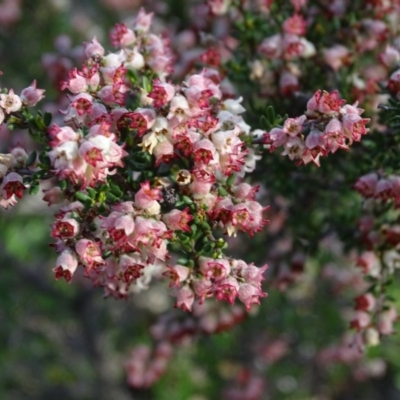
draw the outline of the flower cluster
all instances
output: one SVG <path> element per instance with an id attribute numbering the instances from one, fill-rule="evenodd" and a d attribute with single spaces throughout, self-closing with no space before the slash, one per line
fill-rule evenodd
<path id="1" fill-rule="evenodd" d="M 263 273 L 267 267 L 258 268 L 251 264 L 249 265 L 241 260 L 236 260 L 225 258 L 215 259 L 208 257 L 200 257 L 198 262 L 200 273 L 195 274 L 188 268 L 181 265 L 171 266 L 165 275 L 169 276 L 171 281 L 171 286 L 177 286 L 177 306 L 185 310 L 191 310 L 195 298 L 199 298 L 201 305 L 207 297 L 215 296 L 219 300 L 226 300 L 232 305 L 237 297 L 243 302 L 249 311 L 253 303 L 259 304 L 259 298 L 266 296 L 266 294 L 262 292 L 261 283 L 263 279 Z"/>
<path id="2" fill-rule="evenodd" d="M 354 187 L 363 198 L 364 213 L 359 222 L 359 228 L 360 236 L 366 249 L 357 259 L 356 265 L 361 271 L 373 284 L 362 294 L 356 297 L 354 311 L 350 324 L 360 335 L 360 343 L 368 345 L 375 345 L 379 343 L 380 337 L 394 333 L 393 325 L 398 319 L 397 311 L 393 306 L 388 293 L 391 277 L 400 265 L 399 247 L 400 243 L 400 227 L 396 221 L 398 213 L 398 192 L 399 180 L 397 176 L 391 176 L 387 177 L 374 172 L 363 176 L 358 179 Z"/>
<path id="3" fill-rule="evenodd" d="M 287 155 L 291 160 L 295 160 L 300 164 L 306 164 L 312 161 L 319 166 L 321 156 L 325 156 L 330 153 L 334 153 L 339 149 L 347 150 L 354 141 L 360 141 L 362 136 L 368 132 L 366 125 L 369 120 L 360 116 L 363 110 L 354 105 L 346 105 L 345 100 L 341 99 L 336 91 L 329 93 L 319 89 L 307 103 L 307 110 L 304 115 L 296 118 L 287 118 L 282 128 L 275 128 L 264 134 L 263 141 L 273 151 L 277 148 L 283 146 L 284 150 L 282 155 Z"/>
<path id="4" fill-rule="evenodd" d="M 383 308 L 378 299 L 372 293 L 367 293 L 357 297 L 355 300 L 355 310 L 350 323 L 351 328 L 353 328 L 358 332 L 362 332 L 362 344 L 366 344 L 368 346 L 373 346 L 378 344 L 381 336 L 394 334 L 393 324 L 398 320 L 398 315 L 396 309 L 393 307 L 387 307 Z"/>
<path id="5" fill-rule="evenodd" d="M 228 307 L 223 305 L 223 303 L 214 303 L 209 302 L 201 304 L 195 303 L 191 314 L 179 314 L 172 310 L 159 317 L 155 323 L 150 327 L 150 333 L 152 340 L 152 346 L 144 345 L 139 345 L 134 347 L 129 358 L 125 364 L 128 385 L 137 388 L 145 388 L 150 386 L 160 378 L 167 368 L 167 363 L 171 357 L 175 348 L 181 345 L 195 340 L 200 334 L 209 335 L 219 332 L 228 330 L 242 321 L 245 317 L 245 312 L 244 308 L 238 305 Z"/>
<path id="6" fill-rule="evenodd" d="M 369 1 L 363 8 L 354 8 L 352 4 L 341 1 L 334 1 L 330 3 L 318 3 L 306 1 L 288 1 L 284 9 L 272 1 L 253 0 L 242 2 L 236 2 L 229 0 L 208 0 L 207 4 L 211 15 L 216 16 L 214 23 L 216 26 L 222 15 L 226 27 L 215 29 L 220 44 L 229 42 L 230 55 L 233 77 L 240 70 L 238 83 L 244 78 L 253 81 L 259 92 L 275 101 L 291 98 L 293 101 L 297 95 L 314 90 L 313 82 L 321 78 L 336 88 L 349 94 L 349 98 L 358 100 L 363 103 L 363 108 L 375 108 L 381 94 L 382 83 L 394 94 L 398 93 L 399 77 L 398 70 L 394 72 L 393 68 L 399 68 L 399 32 L 397 24 L 393 23 L 400 10 L 398 2 Z M 238 32 L 235 38 L 238 42 L 233 41 L 231 36 L 233 28 Z M 334 20 L 347 21 L 338 25 L 328 22 Z M 321 38 L 329 38 L 329 40 L 318 40 Z M 236 63 L 237 59 L 241 62 L 240 66 Z M 313 79 L 309 79 L 311 70 Z"/>
<path id="7" fill-rule="evenodd" d="M 198 258 L 198 269 L 180 265 L 175 267 L 167 266 L 167 243 L 188 238 L 193 228 L 188 224 L 193 221 L 208 230 L 213 226 L 219 226 L 230 235 L 242 230 L 251 234 L 261 229 L 265 222 L 262 215 L 263 207 L 254 200 L 256 189 L 245 183 L 227 185 L 227 181 L 234 171 L 241 173 L 246 164 L 244 146 L 239 137 L 247 127 L 242 119 L 228 109 L 242 111 L 239 103 L 230 101 L 218 103 L 219 87 L 203 75 L 193 75 L 179 94 L 178 89 L 157 80 L 148 96 L 157 106 L 139 107 L 132 111 L 124 110 L 116 124 L 117 129 L 130 129 L 136 132 L 136 149 L 153 156 L 155 167 L 173 167 L 176 173 L 171 177 L 157 180 L 140 182 L 140 190 L 129 189 L 134 201 L 123 201 L 109 207 L 109 215 L 96 216 L 86 210 L 82 203 L 74 202 L 60 211 L 51 234 L 57 239 L 56 248 L 62 252 L 57 262 L 56 275 L 70 280 L 79 263 L 85 267 L 85 273 L 96 284 L 106 288 L 106 293 L 119 297 L 125 297 L 132 282 L 137 287 L 146 287 L 151 277 L 168 267 L 166 275 L 177 274 L 174 286 L 180 286 L 177 295 L 177 306 L 190 311 L 196 293 L 200 300 L 215 294 L 218 299 L 226 299 L 232 303 L 237 295 L 248 307 L 264 295 L 260 285 L 263 270 L 219 255 L 215 258 Z M 117 136 L 110 132 L 105 115 L 102 124 L 92 125 L 85 137 L 68 127 L 62 128 L 53 126 L 48 130 L 54 147 L 49 154 L 52 166 L 59 179 L 67 179 L 81 189 L 105 182 L 113 167 L 122 166 L 121 159 L 129 154 L 112 140 Z M 111 171 L 117 178 L 126 179 L 122 172 Z M 180 208 L 176 207 L 184 195 L 185 199 Z M 223 246 L 225 241 L 219 240 L 213 244 Z M 170 95 L 163 88 L 169 86 Z M 188 169 L 178 168 L 183 163 Z M 107 254 L 107 259 L 102 258 L 102 254 Z"/>
<path id="8" fill-rule="evenodd" d="M 379 176 L 379 174 L 375 172 L 368 174 L 363 176 L 358 179 L 354 186 L 354 187 L 364 199 L 375 200 L 373 201 L 385 203 L 392 200 L 396 209 L 399 205 L 400 193 L 400 177 L 395 175 L 387 177 Z"/>
<path id="9" fill-rule="evenodd" d="M 28 156 L 24 149 L 18 146 L 11 150 L 11 152 L 7 154 L 0 154 L 0 177 L 1 181 L 0 188 L 0 206 L 6 209 L 10 206 L 16 205 L 18 198 L 21 199 L 26 188 L 23 182 L 23 179 L 21 175 L 14 171 L 24 167 Z"/>
<path id="10" fill-rule="evenodd" d="M 59 181 L 59 185 L 46 191 L 44 198 L 49 204 L 64 203 L 51 226 L 55 249 L 59 254 L 54 271 L 57 279 L 62 278 L 69 282 L 80 270 L 96 286 L 103 287 L 106 295 L 123 298 L 133 291 L 146 289 L 153 277 L 166 277 L 175 291 L 176 306 L 190 311 L 196 297 L 201 303 L 210 296 L 233 303 L 238 297 L 248 309 L 266 295 L 260 286 L 265 269 L 226 256 L 223 251 L 227 245 L 223 237 L 215 238 L 213 234 L 235 236 L 239 231 L 253 235 L 267 223 L 263 216 L 265 208 L 254 199 L 258 188 L 243 182 L 244 173 L 252 171 L 259 156 L 251 145 L 253 134 L 241 115 L 245 110 L 240 101 L 224 97 L 219 86 L 221 78 L 216 71 L 206 70 L 188 76 L 180 87 L 167 81 L 172 59 L 167 42 L 148 32 L 152 15 L 141 10 L 131 28 L 118 24 L 111 32 L 112 43 L 120 50 L 106 55 L 103 46 L 95 39 L 86 44 L 85 51 L 87 58 L 81 69 L 74 68 L 60 86 L 71 93 L 64 115 L 64 126 L 53 124 L 46 127 L 44 138 L 50 149 L 42 153 L 40 166 Z M 168 261 L 177 253 L 185 260 L 177 263 Z"/>
<path id="11" fill-rule="evenodd" d="M 129 360 L 125 361 L 125 366 L 127 377 L 127 381 L 128 385 L 137 388 L 147 388 L 153 385 L 160 377 L 164 373 L 173 354 L 172 348 L 168 342 L 160 342 L 153 351 L 149 346 L 144 345 L 140 345 L 134 348 L 131 352 Z"/>
<path id="12" fill-rule="evenodd" d="M 364 202 L 364 214 L 358 223 L 359 227 L 360 235 L 365 245 L 368 250 L 378 249 L 391 273 L 397 267 L 397 263 L 400 257 L 396 256 L 397 250 L 399 250 L 400 238 L 399 234 L 400 230 L 396 217 L 399 211 L 399 197 L 400 193 L 399 189 L 400 177 L 395 175 L 387 176 L 373 172 L 359 178 L 355 184 L 354 187 L 362 197 Z M 365 272 L 373 276 L 377 276 L 381 274 L 381 270 L 377 266 L 379 260 L 372 261 L 372 259 L 365 263 Z"/>

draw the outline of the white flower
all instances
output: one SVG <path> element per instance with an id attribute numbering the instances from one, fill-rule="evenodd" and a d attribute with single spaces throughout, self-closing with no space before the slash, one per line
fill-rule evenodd
<path id="1" fill-rule="evenodd" d="M 228 99 L 223 102 L 223 108 L 233 114 L 240 114 L 246 111 L 246 110 L 240 103 L 242 102 L 243 98 L 243 97 L 238 98 L 240 99 Z"/>

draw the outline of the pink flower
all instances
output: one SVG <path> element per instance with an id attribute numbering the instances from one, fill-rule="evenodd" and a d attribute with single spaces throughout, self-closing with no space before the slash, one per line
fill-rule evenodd
<path id="1" fill-rule="evenodd" d="M 52 147 L 56 147 L 66 142 L 73 141 L 77 141 L 80 139 L 81 135 L 70 127 L 66 126 L 60 127 L 55 124 L 52 124 L 48 130 L 48 133 L 51 139 L 49 143 Z"/>
<path id="2" fill-rule="evenodd" d="M 19 96 L 13 93 L 15 92 L 11 88 L 8 94 L 0 94 L 0 106 L 4 109 L 7 114 L 18 111 L 22 108 L 22 102 Z"/>
<path id="3" fill-rule="evenodd" d="M 193 281 L 193 286 L 195 294 L 199 297 L 199 303 L 202 304 L 205 300 L 205 298 L 211 297 L 213 293 L 212 288 L 213 288 L 213 284 L 210 280 L 205 278 L 206 277 L 203 277 L 199 278 L 195 278 Z"/>
<path id="4" fill-rule="evenodd" d="M 263 40 L 261 44 L 260 44 L 258 48 L 258 52 L 262 55 L 270 59 L 276 59 L 280 58 L 283 52 L 283 44 L 282 37 L 280 34 L 276 34 Z"/>
<path id="5" fill-rule="evenodd" d="M 239 289 L 239 283 L 234 277 L 230 276 L 226 278 L 218 281 L 215 286 L 215 292 L 217 300 L 224 300 L 228 301 L 228 303 L 232 305 L 238 295 Z"/>
<path id="6" fill-rule="evenodd" d="M 281 155 L 288 155 L 291 160 L 295 160 L 296 159 L 301 158 L 302 155 L 305 149 L 305 147 L 304 143 L 300 138 L 296 137 L 290 137 L 284 145 L 284 150 Z"/>
<path id="7" fill-rule="evenodd" d="M 181 230 L 185 232 L 190 232 L 191 230 L 190 226 L 187 224 L 195 218 L 190 214 L 189 208 L 187 206 L 183 211 L 175 209 L 168 213 L 164 214 L 162 218 L 165 223 L 169 229 L 174 230 Z"/>
<path id="8" fill-rule="evenodd" d="M 305 121 L 305 116 L 301 116 L 303 117 L 295 118 L 287 118 L 284 123 L 283 126 L 283 131 L 290 136 L 294 137 L 300 135 L 303 129 L 303 124 Z"/>
<path id="9" fill-rule="evenodd" d="M 207 0 L 207 4 L 210 8 L 212 14 L 217 15 L 221 15 L 226 14 L 231 4 L 231 0 Z"/>
<path id="10" fill-rule="evenodd" d="M 367 327 L 370 323 L 371 322 L 371 318 L 369 314 L 364 311 L 356 311 L 350 323 L 350 327 L 355 329 L 359 331 Z"/>
<path id="11" fill-rule="evenodd" d="M 346 136 L 355 141 L 361 141 L 361 136 L 366 134 L 370 130 L 365 125 L 371 120 L 367 118 L 363 118 L 356 114 L 347 114 L 343 116 L 343 126 Z"/>
<path id="12" fill-rule="evenodd" d="M 228 259 L 214 259 L 206 257 L 199 257 L 199 266 L 200 272 L 204 275 L 206 279 L 221 280 L 225 278 L 229 275 L 231 269 Z"/>
<path id="13" fill-rule="evenodd" d="M 57 186 L 58 187 L 53 187 L 49 189 L 45 190 L 43 190 L 44 196 L 43 195 L 43 200 L 48 203 L 48 207 L 49 206 L 56 204 L 60 204 L 64 199 L 64 193 L 61 189 L 61 188 Z"/>
<path id="14" fill-rule="evenodd" d="M 87 80 L 86 79 L 82 74 L 82 72 L 78 71 L 77 68 L 76 68 L 69 72 L 69 79 L 66 81 L 61 82 L 61 90 L 63 90 L 67 89 L 71 92 L 75 94 L 81 93 L 82 92 L 86 92 L 88 88 Z"/>
<path id="15" fill-rule="evenodd" d="M 260 304 L 260 299 L 261 297 L 265 297 L 268 295 L 256 287 L 252 285 L 247 283 L 244 283 L 240 285 L 240 286 L 238 294 L 239 299 L 244 303 L 247 310 L 249 311 L 251 307 L 252 304 Z"/>
<path id="16" fill-rule="evenodd" d="M 400 55 L 399 51 L 395 48 L 391 46 L 388 45 L 383 52 L 379 54 L 379 59 L 387 68 L 392 69 L 392 68 L 397 66 L 400 60 Z"/>
<path id="17" fill-rule="evenodd" d="M 393 326 L 394 322 L 398 320 L 398 315 L 396 310 L 393 306 L 387 310 L 380 313 L 378 319 L 378 329 L 380 334 L 385 335 L 389 335 L 394 333 L 394 331 Z"/>
<path id="18" fill-rule="evenodd" d="M 127 28 L 125 24 L 121 23 L 122 24 L 116 24 L 110 33 L 111 42 L 114 47 L 127 47 L 135 43 L 136 37 L 135 33 L 130 29 Z"/>
<path id="19" fill-rule="evenodd" d="M 243 182 L 238 185 L 232 188 L 236 198 L 242 200 L 254 200 L 255 196 L 259 189 L 259 186 L 255 186 L 253 187 L 249 184 L 245 182 Z"/>
<path id="20" fill-rule="evenodd" d="M 308 0 L 290 0 L 291 3 L 295 9 L 296 12 L 300 11 L 300 9 L 306 6 Z"/>
<path id="21" fill-rule="evenodd" d="M 283 71 L 281 74 L 279 81 L 279 85 L 281 92 L 284 96 L 289 96 L 291 95 L 299 89 L 299 81 L 297 77 L 295 75 L 288 71 Z"/>
<path id="22" fill-rule="evenodd" d="M 70 218 L 66 218 L 66 219 L 59 220 L 54 223 L 51 235 L 56 238 L 65 239 L 73 238 L 74 237 L 78 234 L 79 230 L 79 223 L 74 219 Z"/>
<path id="23" fill-rule="evenodd" d="M 193 150 L 193 154 L 196 165 L 197 164 L 203 165 L 201 164 L 207 165 L 211 163 L 213 164 L 218 161 L 217 154 L 214 144 L 210 140 L 206 139 L 202 139 L 194 144 Z"/>
<path id="24" fill-rule="evenodd" d="M 359 178 L 354 186 L 354 187 L 362 196 L 366 198 L 373 197 L 375 193 L 376 189 L 376 186 L 378 182 L 378 175 L 375 173 L 370 173 Z"/>
<path id="25" fill-rule="evenodd" d="M 167 115 L 167 119 L 172 121 L 174 125 L 181 123 L 189 118 L 191 114 L 189 109 L 189 105 L 187 99 L 183 96 L 177 93 L 172 99 L 170 105 L 169 114 Z"/>
<path id="26" fill-rule="evenodd" d="M 375 188 L 374 198 L 378 198 L 384 200 L 388 200 L 393 197 L 394 197 L 393 188 L 393 183 L 388 179 L 386 179 L 380 178 Z"/>
<path id="27" fill-rule="evenodd" d="M 335 72 L 339 70 L 343 65 L 347 65 L 350 60 L 350 51 L 345 46 L 341 45 L 335 45 L 330 48 L 323 51 L 325 61 Z"/>
<path id="28" fill-rule="evenodd" d="M 148 97 L 153 99 L 153 104 L 156 108 L 165 106 L 169 101 L 171 101 L 175 94 L 175 89 L 173 85 L 167 83 L 163 83 L 158 79 L 153 82 L 153 88 Z"/>
<path id="29" fill-rule="evenodd" d="M 123 214 L 114 210 L 108 217 L 104 219 L 101 226 L 107 230 L 110 236 L 115 242 L 120 243 L 125 243 L 129 235 L 133 234 L 135 224 L 132 216 L 130 215 Z"/>
<path id="30" fill-rule="evenodd" d="M 389 79 L 389 81 L 387 85 L 388 90 L 396 94 L 400 92 L 400 69 L 392 73 Z"/>
<path id="31" fill-rule="evenodd" d="M 244 263 L 245 265 L 241 268 L 240 275 L 242 276 L 246 283 L 248 283 L 256 287 L 261 288 L 261 282 L 265 279 L 264 277 L 264 273 L 267 269 L 269 265 L 263 265 L 265 266 L 259 268 L 252 264 L 248 265 Z"/>
<path id="32" fill-rule="evenodd" d="M 119 259 L 118 265 L 121 269 L 123 281 L 128 285 L 140 278 L 146 265 L 144 261 L 136 254 L 131 255 L 127 254 L 122 254 Z"/>
<path id="33" fill-rule="evenodd" d="M 11 149 L 10 153 L 13 157 L 13 166 L 22 167 L 24 167 L 29 156 L 28 155 L 25 149 L 19 145 L 18 145 Z"/>
<path id="34" fill-rule="evenodd" d="M 273 128 L 269 133 L 265 133 L 263 139 L 263 143 L 270 145 L 271 145 L 270 150 L 270 151 L 274 151 L 276 148 L 281 146 L 285 144 L 288 139 L 287 134 L 284 129 L 280 128 Z"/>
<path id="35" fill-rule="evenodd" d="M 145 108 L 139 108 L 132 112 L 124 114 L 121 118 L 126 118 L 130 120 L 129 127 L 136 130 L 140 138 L 143 134 L 153 126 L 155 122 L 156 118 L 156 114 L 153 109 Z"/>
<path id="36" fill-rule="evenodd" d="M 305 44 L 304 40 L 297 35 L 285 33 L 283 37 L 283 43 L 282 41 L 283 51 L 283 55 L 285 60 L 291 60 L 295 58 L 300 57 L 305 49 Z"/>
<path id="37" fill-rule="evenodd" d="M 306 28 L 307 24 L 302 15 L 298 14 L 294 14 L 294 15 L 285 20 L 283 24 L 283 29 L 286 33 L 293 34 L 301 36 L 305 34 L 306 32 Z"/>
<path id="38" fill-rule="evenodd" d="M 14 195 L 20 199 L 23 197 L 23 193 L 26 188 L 23 183 L 22 176 L 14 172 L 10 172 L 4 177 L 2 182 L 0 186 L 0 195 L 7 200 L 11 198 Z"/>
<path id="39" fill-rule="evenodd" d="M 98 244 L 88 239 L 80 239 L 75 245 L 75 249 L 80 258 L 81 263 L 86 266 L 86 274 L 88 274 L 92 268 L 96 268 L 98 266 L 106 264 L 102 257 L 100 248 Z"/>
<path id="40" fill-rule="evenodd" d="M 191 311 L 195 298 L 195 294 L 191 288 L 187 285 L 183 285 L 182 287 L 178 288 L 177 293 L 177 299 L 175 305 L 176 308 L 180 308 L 185 311 Z"/>
<path id="41" fill-rule="evenodd" d="M 170 287 L 177 286 L 175 287 L 180 287 L 182 282 L 186 281 L 190 274 L 191 270 L 190 268 L 178 264 L 172 267 L 167 265 L 167 271 L 165 271 L 162 275 L 170 279 Z"/>
<path id="42" fill-rule="evenodd" d="M 76 113 L 80 117 L 92 114 L 93 101 L 93 97 L 87 93 L 80 93 L 73 97 L 69 107 L 68 107 L 64 121 L 66 121 L 71 118 L 72 119 L 74 118 L 78 120 L 80 119 L 76 117 Z"/>
<path id="43" fill-rule="evenodd" d="M 137 14 L 137 15 L 133 23 L 133 29 L 136 31 L 140 32 L 141 34 L 146 33 L 148 32 L 152 22 L 153 14 L 153 13 L 146 13 L 143 7 L 142 7 Z"/>
<path id="44" fill-rule="evenodd" d="M 157 143 L 153 150 L 153 153 L 156 158 L 156 166 L 163 162 L 165 163 L 169 163 L 174 157 L 175 156 L 174 151 L 174 147 L 170 141 L 166 140 Z"/>
<path id="45" fill-rule="evenodd" d="M 378 277 L 380 275 L 381 267 L 380 261 L 377 257 L 374 252 L 370 251 L 366 252 L 365 252 L 357 259 L 356 264 L 356 266 L 360 267 L 362 270 L 364 274 L 366 274 L 370 275 L 374 277 Z"/>
<path id="46" fill-rule="evenodd" d="M 85 54 L 87 58 L 91 58 L 95 60 L 97 60 L 101 59 L 104 55 L 105 51 L 102 45 L 98 42 L 96 37 L 94 37 L 91 42 L 85 43 Z"/>
<path id="47" fill-rule="evenodd" d="M 141 188 L 135 195 L 135 206 L 142 209 L 149 209 L 154 206 L 155 200 L 161 200 L 161 193 L 160 195 L 161 190 L 157 188 L 151 188 L 149 181 L 141 183 Z"/>
<path id="48" fill-rule="evenodd" d="M 29 107 L 31 107 L 35 106 L 38 102 L 44 98 L 44 94 L 45 90 L 43 89 L 37 89 L 36 84 L 36 80 L 34 80 L 30 86 L 22 90 L 20 97 L 22 102 Z"/>
<path id="49" fill-rule="evenodd" d="M 359 296 L 355 298 L 355 308 L 356 310 L 367 311 L 371 311 L 375 308 L 376 302 L 376 298 L 370 293 L 366 293 L 366 294 Z"/>
<path id="50" fill-rule="evenodd" d="M 333 91 L 332 93 L 325 92 L 327 91 L 318 90 L 308 102 L 307 105 L 307 110 L 312 112 L 317 111 L 321 113 L 331 115 L 339 112 L 341 107 L 345 102 L 345 100 L 339 98 L 339 95 L 337 91 Z"/>
<path id="51" fill-rule="evenodd" d="M 56 268 L 52 269 L 55 273 L 55 279 L 63 278 L 69 283 L 71 280 L 73 275 L 76 270 L 78 265 L 78 261 L 75 253 L 70 249 L 65 249 L 60 255 L 57 259 L 56 264 Z"/>

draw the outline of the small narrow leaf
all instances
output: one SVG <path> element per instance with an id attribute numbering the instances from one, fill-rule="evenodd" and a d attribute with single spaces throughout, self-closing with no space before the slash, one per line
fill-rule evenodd
<path id="1" fill-rule="evenodd" d="M 75 196 L 79 201 L 85 202 L 92 203 L 92 199 L 86 194 L 82 192 L 77 192 L 76 191 Z"/>
<path id="2" fill-rule="evenodd" d="M 30 167 L 31 166 L 35 163 L 37 156 L 37 152 L 35 151 L 33 151 L 29 156 L 26 162 L 26 167 Z"/>
<path id="3" fill-rule="evenodd" d="M 32 195 L 36 195 L 39 191 L 39 182 L 37 181 L 33 181 L 29 189 L 29 194 Z"/>

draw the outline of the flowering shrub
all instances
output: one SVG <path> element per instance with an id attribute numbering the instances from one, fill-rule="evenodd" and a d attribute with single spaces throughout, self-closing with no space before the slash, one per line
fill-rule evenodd
<path id="1" fill-rule="evenodd" d="M 193 338 L 229 331 L 249 316 L 255 316 L 270 299 L 281 306 L 285 303 L 273 296 L 283 296 L 316 306 L 325 289 L 330 293 L 323 303 L 334 301 L 339 324 L 347 325 L 323 344 L 308 330 L 308 339 L 319 347 L 298 356 L 324 368 L 338 363 L 350 366 L 356 381 L 384 373 L 384 368 L 370 369 L 363 363 L 369 348 L 378 345 L 383 337 L 395 334 L 397 297 L 392 284 L 400 264 L 398 214 L 400 189 L 397 162 L 400 66 L 399 32 L 396 23 L 400 10 L 397 2 L 366 2 L 365 7 L 344 2 L 282 1 L 199 0 L 187 3 L 188 26 L 174 29 L 141 8 L 131 21 L 117 23 L 110 31 L 111 52 L 99 37 L 90 38 L 79 52 L 59 40 L 60 54 L 45 55 L 43 62 L 58 97 L 51 105 L 39 79 L 21 91 L 2 87 L 0 97 L 0 118 L 6 143 L 0 155 L 0 206 L 9 211 L 24 204 L 26 193 L 39 196 L 55 211 L 50 230 L 55 257 L 54 278 L 88 290 L 101 286 L 104 296 L 140 302 L 146 294 L 150 305 L 160 293 L 168 293 L 174 301 L 165 300 L 164 313 L 148 324 L 148 339 L 134 348 L 125 363 L 128 385 L 136 390 L 152 388 L 168 372 L 170 360 Z M 266 386 L 261 374 L 285 357 L 297 339 L 277 324 L 276 331 L 262 328 L 247 351 L 250 362 L 227 375 L 237 383 L 223 393 L 226 399 L 262 399 Z M 276 384 L 279 393 L 294 391 L 291 379 Z M 130 8 L 122 2 L 106 1 L 103 6 L 118 9 Z M 159 4 L 149 2 L 148 7 L 168 16 Z"/>

